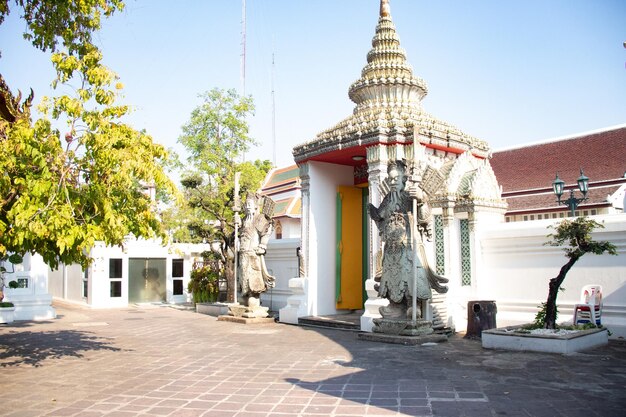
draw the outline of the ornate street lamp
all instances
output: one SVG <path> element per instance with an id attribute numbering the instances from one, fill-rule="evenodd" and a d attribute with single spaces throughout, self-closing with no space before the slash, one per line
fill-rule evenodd
<path id="1" fill-rule="evenodd" d="M 588 186 L 589 178 L 584 175 L 582 168 L 580 170 L 580 176 L 577 180 L 578 188 L 582 194 L 582 198 L 576 198 L 574 195 L 574 190 L 570 188 L 570 195 L 568 199 L 562 201 L 561 198 L 564 192 L 565 183 L 559 177 L 557 171 L 556 177 L 552 184 L 554 193 L 557 197 L 557 203 L 565 205 L 570 209 L 571 217 L 575 216 L 575 211 L 580 203 L 588 199 L 586 196 L 588 191 Z"/>

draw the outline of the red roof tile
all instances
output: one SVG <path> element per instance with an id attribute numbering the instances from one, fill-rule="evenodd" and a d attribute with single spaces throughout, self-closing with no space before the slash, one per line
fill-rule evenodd
<path id="1" fill-rule="evenodd" d="M 510 197 L 506 198 L 508 205 L 508 212 L 542 209 L 548 209 L 552 211 L 558 206 L 556 196 L 551 192 L 548 193 L 532 194 L 524 194 L 518 197 Z M 587 195 L 588 199 L 580 204 L 579 208 L 582 209 L 592 206 L 596 207 L 601 206 L 608 206 L 607 195 L 615 193 L 620 186 L 605 187 L 590 189 Z M 561 202 L 569 199 L 569 191 L 566 191 L 561 198 Z M 581 197 L 580 192 L 576 191 L 575 195 L 576 199 Z M 561 205 L 565 210 L 567 206 Z"/>
<path id="2" fill-rule="evenodd" d="M 495 152 L 490 162 L 504 193 L 519 190 L 524 190 L 550 187 L 555 178 L 556 172 L 567 185 L 574 184 L 580 175 L 581 166 L 591 183 L 598 181 L 623 178 L 626 171 L 626 126 L 615 129 L 566 139 Z"/>
<path id="3" fill-rule="evenodd" d="M 589 180 L 588 200 L 581 204 L 579 208 L 608 206 L 607 195 L 616 192 L 620 185 L 626 183 L 626 126 L 613 129 L 501 151 L 494 152 L 490 162 L 499 183 L 503 189 L 503 196 L 509 205 L 508 212 L 552 210 L 558 207 L 555 196 L 552 191 L 552 184 L 557 171 L 567 187 L 561 200 L 567 200 L 570 188 L 577 190 L 576 181 L 579 176 L 581 166 Z M 575 197 L 581 197 L 580 193 L 575 190 Z"/>

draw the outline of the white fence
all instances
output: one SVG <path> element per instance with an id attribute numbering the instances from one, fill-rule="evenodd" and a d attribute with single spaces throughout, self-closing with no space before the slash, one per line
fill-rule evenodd
<path id="1" fill-rule="evenodd" d="M 546 301 L 549 280 L 558 275 L 560 269 L 567 261 L 562 248 L 543 245 L 549 240 L 547 236 L 551 231 L 548 226 L 555 223 L 554 219 L 541 221 L 506 223 L 483 232 L 479 238 L 483 259 L 483 267 L 477 280 L 477 297 L 496 301 L 498 310 L 497 315 L 498 325 L 518 324 L 532 321 L 541 303 Z M 579 302 L 581 289 L 585 284 L 598 284 L 603 286 L 604 309 L 601 322 L 613 333 L 613 337 L 626 337 L 626 215 L 593 216 L 593 219 L 606 226 L 593 233 L 594 239 L 609 241 L 617 246 L 618 256 L 586 254 L 570 270 L 563 285 L 565 289 L 559 293 L 557 301 L 559 312 L 558 322 L 571 321 L 575 304 Z"/>

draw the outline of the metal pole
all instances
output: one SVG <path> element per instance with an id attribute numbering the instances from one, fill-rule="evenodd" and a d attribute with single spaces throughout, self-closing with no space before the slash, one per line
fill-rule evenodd
<path id="1" fill-rule="evenodd" d="M 417 300 L 417 280 L 418 270 L 417 263 L 418 259 L 417 230 L 417 198 L 413 198 L 413 229 L 412 227 L 413 237 L 414 256 L 413 265 L 413 281 L 412 285 L 413 289 L 412 306 L 412 323 L 414 327 L 416 326 L 417 314 L 416 316 Z"/>
<path id="2" fill-rule="evenodd" d="M 272 62 L 271 83 L 271 87 L 272 109 L 272 131 L 273 161 L 273 166 L 277 168 L 276 155 L 276 123 L 275 106 L 275 102 L 274 75 L 275 71 L 274 52 L 272 52 Z"/>
<path id="3" fill-rule="evenodd" d="M 417 310 L 417 285 L 418 265 L 417 267 L 418 259 L 418 254 L 417 235 L 418 231 L 417 226 L 417 197 L 412 198 L 413 224 L 412 228 L 413 238 L 413 249 L 414 253 L 413 268 L 413 281 L 412 285 L 413 289 L 412 306 L 412 323 L 415 329 L 417 317 L 416 308 Z M 414 136 L 413 144 L 412 167 L 413 170 L 412 175 L 413 182 L 412 186 L 416 186 L 416 175 L 418 150 L 417 147 L 418 145 L 417 136 Z"/>
<path id="4" fill-rule="evenodd" d="M 241 95 L 245 97 L 246 89 L 246 0 L 242 0 L 242 29 L 241 36 L 242 34 L 241 43 L 242 48 L 241 55 L 241 66 L 240 70 L 241 86 Z"/>

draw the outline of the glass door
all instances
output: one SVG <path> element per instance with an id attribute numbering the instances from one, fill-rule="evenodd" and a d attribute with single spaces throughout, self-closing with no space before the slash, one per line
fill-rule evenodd
<path id="1" fill-rule="evenodd" d="M 129 302 L 134 303 L 162 302 L 166 300 L 166 259 L 162 258 L 131 258 L 129 261 Z"/>

